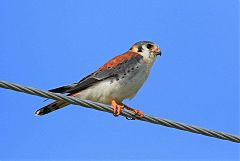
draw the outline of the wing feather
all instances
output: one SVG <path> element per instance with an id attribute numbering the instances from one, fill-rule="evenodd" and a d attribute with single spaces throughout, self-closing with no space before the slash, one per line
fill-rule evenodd
<path id="1" fill-rule="evenodd" d="M 94 84 L 106 79 L 111 78 L 118 78 L 118 75 L 121 74 L 128 72 L 128 70 L 129 70 L 137 65 L 143 57 L 139 54 L 134 52 L 131 52 L 129 51 L 125 53 L 113 58 L 93 73 L 85 77 L 77 83 L 72 84 L 68 86 L 65 86 L 57 88 L 49 91 L 55 92 L 66 93 L 70 93 L 70 94 L 78 92 L 87 88 L 93 85 Z"/>

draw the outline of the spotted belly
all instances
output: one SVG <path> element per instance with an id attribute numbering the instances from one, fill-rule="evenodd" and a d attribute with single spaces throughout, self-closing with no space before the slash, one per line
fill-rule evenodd
<path id="1" fill-rule="evenodd" d="M 109 78 L 100 82 L 99 82 L 88 88 L 79 92 L 80 93 L 75 96 L 84 99 L 102 103 L 106 104 L 110 104 L 113 99 L 117 101 L 117 102 L 121 102 L 125 99 L 130 99 L 134 97 L 143 84 L 147 78 L 149 74 L 147 67 L 143 65 L 144 66 L 138 66 L 138 67 L 127 70 L 126 73 L 121 74 L 117 77 Z"/>

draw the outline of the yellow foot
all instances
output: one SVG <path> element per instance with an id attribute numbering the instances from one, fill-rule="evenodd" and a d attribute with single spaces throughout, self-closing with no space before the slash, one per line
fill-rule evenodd
<path id="1" fill-rule="evenodd" d="M 125 107 L 126 109 L 134 112 L 135 116 L 134 118 L 126 118 L 130 120 L 135 120 L 137 118 L 138 119 L 142 119 L 144 117 L 144 113 L 140 110 L 134 109 L 125 105 Z"/>
<path id="2" fill-rule="evenodd" d="M 119 116 L 121 112 L 121 111 L 124 107 L 124 105 L 122 105 L 116 104 L 118 103 L 114 100 L 112 100 L 113 114 L 115 116 Z"/>
<path id="3" fill-rule="evenodd" d="M 142 111 L 134 109 L 136 110 L 133 111 L 135 115 L 136 116 L 140 118 L 138 119 L 142 119 L 144 115 L 144 113 Z"/>

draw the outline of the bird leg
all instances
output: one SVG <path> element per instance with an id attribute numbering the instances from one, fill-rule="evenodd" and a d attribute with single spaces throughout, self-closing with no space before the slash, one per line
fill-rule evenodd
<path id="1" fill-rule="evenodd" d="M 126 119 L 131 120 L 135 120 L 136 118 L 141 119 L 143 118 L 144 114 L 141 110 L 138 110 L 130 107 L 124 104 L 123 104 L 125 108 L 126 109 L 134 112 L 135 116 L 134 118 L 130 118 L 126 117 Z"/>
<path id="2" fill-rule="evenodd" d="M 113 114 L 115 116 L 121 115 L 120 114 L 121 110 L 125 107 L 124 106 L 121 102 L 121 104 L 119 104 L 114 100 L 112 100 Z"/>
<path id="3" fill-rule="evenodd" d="M 119 104 L 114 100 L 112 100 L 113 114 L 115 116 L 119 116 L 121 112 L 122 109 L 126 108 L 126 109 L 134 112 L 135 116 L 134 118 L 131 118 L 125 117 L 130 120 L 135 120 L 136 118 L 141 119 L 143 118 L 144 114 L 142 111 L 132 108 L 122 103 L 119 103 Z"/>

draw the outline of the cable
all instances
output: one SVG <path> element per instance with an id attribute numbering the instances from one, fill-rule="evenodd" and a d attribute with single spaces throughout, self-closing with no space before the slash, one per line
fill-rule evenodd
<path id="1" fill-rule="evenodd" d="M 14 90 L 20 92 L 26 93 L 56 100 L 63 100 L 71 104 L 79 105 L 81 106 L 110 113 L 114 112 L 111 106 L 87 100 L 84 100 L 68 96 L 65 96 L 61 94 L 55 93 L 50 92 L 24 86 L 4 81 L 0 81 L 0 87 L 2 88 Z M 211 130 L 194 126 L 181 123 L 165 119 L 158 118 L 153 116 L 146 115 L 141 119 L 138 120 L 143 121 L 144 121 L 173 128 L 181 130 L 199 134 L 224 140 L 240 143 L 240 137 L 225 133 Z M 133 112 L 128 110 L 124 110 L 120 112 L 122 116 L 130 118 L 134 118 L 135 117 Z"/>

